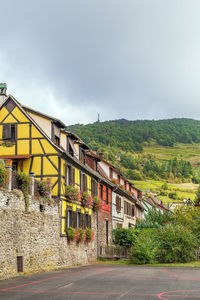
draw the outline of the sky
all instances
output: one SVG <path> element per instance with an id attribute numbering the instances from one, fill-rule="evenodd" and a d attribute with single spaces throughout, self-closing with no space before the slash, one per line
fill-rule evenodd
<path id="1" fill-rule="evenodd" d="M 101 121 L 125 118 L 130 120 L 145 119 L 159 119 L 181 117 L 200 119 L 200 0 L 44 0 L 36 0 L 32 1 L 24 0 L 0 0 L 1 9 L 0 24 L 0 82 L 6 82 L 8 87 L 7 93 L 12 95 L 21 103 L 62 120 L 67 125 L 78 123 L 84 124 L 95 122 L 99 112 Z"/>

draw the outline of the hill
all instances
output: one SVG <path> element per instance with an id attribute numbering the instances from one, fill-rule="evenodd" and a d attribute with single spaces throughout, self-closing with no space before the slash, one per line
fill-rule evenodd
<path id="1" fill-rule="evenodd" d="M 67 127 L 79 136 L 94 150 L 103 152 L 106 159 L 115 165 L 131 180 L 141 180 L 145 179 L 164 180 L 177 183 L 188 182 L 200 183 L 200 144 L 200 121 L 191 119 L 180 118 L 182 119 L 154 120 L 148 120 L 130 121 L 123 119 L 83 125 L 79 124 Z"/>
<path id="2" fill-rule="evenodd" d="M 84 125 L 76 124 L 68 128 L 78 134 L 85 142 L 94 147 L 97 148 L 101 145 L 115 147 L 125 151 L 129 151 L 133 152 L 138 151 L 142 151 L 144 145 L 154 144 L 173 147 L 175 143 L 181 143 L 185 144 L 200 143 L 200 121 L 197 120 L 181 118 L 182 119 L 154 120 L 147 120 L 129 121 L 124 119 Z"/>

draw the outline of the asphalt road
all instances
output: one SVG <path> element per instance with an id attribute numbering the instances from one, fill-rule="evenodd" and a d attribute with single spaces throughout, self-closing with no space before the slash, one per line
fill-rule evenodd
<path id="1" fill-rule="evenodd" d="M 146 300 L 159 299 L 200 299 L 200 268 L 172 268 L 132 266 L 104 265 L 100 265 L 96 264 L 87 266 L 61 270 L 48 273 L 43 273 L 35 275 L 15 278 L 15 279 L 0 281 L 0 299 L 18 300 L 25 299 L 43 300 L 58 299 L 82 300 L 101 299 L 122 299 L 126 300 L 133 299 L 142 299 Z"/>

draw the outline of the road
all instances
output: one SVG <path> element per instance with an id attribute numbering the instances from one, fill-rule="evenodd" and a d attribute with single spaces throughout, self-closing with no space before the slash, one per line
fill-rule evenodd
<path id="1" fill-rule="evenodd" d="M 127 266 L 94 264 L 86 266 L 67 269 L 46 273 L 42 273 L 29 276 L 19 277 L 12 279 L 0 281 L 0 299 L 18 300 L 25 299 L 43 300 L 58 299 L 82 300 L 101 299 L 117 299 L 121 300 L 138 299 L 146 300 L 161 299 L 200 299 L 200 268 L 174 268 L 134 266 Z"/>

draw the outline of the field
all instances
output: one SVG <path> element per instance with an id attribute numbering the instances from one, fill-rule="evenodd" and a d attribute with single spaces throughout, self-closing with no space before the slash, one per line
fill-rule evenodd
<path id="1" fill-rule="evenodd" d="M 194 167 L 200 166 L 200 144 L 175 144 L 175 146 L 173 147 L 168 147 L 156 145 L 145 147 L 144 148 L 144 153 L 155 155 L 158 159 L 163 160 L 168 160 L 175 157 L 189 161 Z"/>
<path id="2" fill-rule="evenodd" d="M 155 194 L 155 192 L 158 196 L 158 199 L 163 201 L 165 203 L 170 203 L 176 201 L 181 201 L 185 199 L 189 199 L 194 200 L 198 186 L 199 185 L 191 183 L 187 183 L 177 184 L 167 183 L 167 189 L 165 190 L 164 191 L 162 187 L 165 182 L 163 181 L 150 180 L 147 180 L 143 181 L 133 181 L 133 182 L 135 186 L 136 187 L 140 189 L 144 192 Z M 176 193 L 176 199 L 173 199 L 169 197 L 170 192 L 171 193 Z M 158 195 L 161 191 L 165 193 L 167 194 L 165 195 Z"/>

